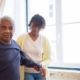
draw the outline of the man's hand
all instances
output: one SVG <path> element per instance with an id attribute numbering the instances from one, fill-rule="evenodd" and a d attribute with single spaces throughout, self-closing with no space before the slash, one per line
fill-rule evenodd
<path id="1" fill-rule="evenodd" d="M 34 66 L 34 69 L 38 71 L 39 71 L 39 68 L 36 66 Z"/>
<path id="2" fill-rule="evenodd" d="M 43 78 L 46 78 L 46 70 L 43 68 L 39 68 L 36 66 L 34 66 L 34 69 L 38 70 L 36 71 L 40 71 L 40 73 L 41 73 Z"/>

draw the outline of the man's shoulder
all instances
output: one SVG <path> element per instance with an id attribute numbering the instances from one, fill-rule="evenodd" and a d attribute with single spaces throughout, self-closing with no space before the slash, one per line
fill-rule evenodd
<path id="1" fill-rule="evenodd" d="M 14 40 L 12 40 L 12 44 L 19 49 L 20 49 L 20 47 L 16 41 Z"/>

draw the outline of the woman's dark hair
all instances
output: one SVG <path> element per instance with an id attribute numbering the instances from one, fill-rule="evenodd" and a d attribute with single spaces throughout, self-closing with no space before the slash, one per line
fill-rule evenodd
<path id="1" fill-rule="evenodd" d="M 44 24 L 45 25 L 45 20 L 41 15 L 37 14 L 35 14 L 31 19 L 30 23 L 29 24 L 29 28 L 32 22 L 33 23 L 34 23 L 35 26 L 39 26 L 40 27 Z M 45 27 L 46 26 L 44 26 L 44 27 Z"/>

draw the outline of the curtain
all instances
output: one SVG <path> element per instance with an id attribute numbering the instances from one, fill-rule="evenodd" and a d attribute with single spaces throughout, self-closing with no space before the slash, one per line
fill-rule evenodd
<path id="1" fill-rule="evenodd" d="M 3 13 L 6 0 L 0 0 L 0 17 L 1 17 Z"/>

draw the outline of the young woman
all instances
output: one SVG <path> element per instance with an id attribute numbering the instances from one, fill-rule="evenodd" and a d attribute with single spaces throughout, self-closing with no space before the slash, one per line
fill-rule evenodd
<path id="1" fill-rule="evenodd" d="M 34 61 L 39 64 L 46 69 L 47 72 L 47 67 L 49 64 L 51 60 L 51 50 L 49 40 L 48 42 L 47 38 L 40 34 L 40 31 L 43 29 L 45 29 L 46 24 L 45 20 L 41 15 L 37 14 L 35 15 L 31 18 L 31 20 L 29 24 L 30 32 L 24 34 L 20 36 L 19 37 L 17 40 L 18 43 L 24 52 L 27 58 L 28 58 Z M 22 67 L 21 68 L 21 80 L 24 80 L 22 79 L 27 80 L 45 80 L 49 78 L 44 79 L 43 77 L 42 79 L 42 75 L 38 70 L 37 72 L 34 68 Z M 48 77 L 48 75 L 45 76 Z M 24 71 L 24 75 L 23 73 Z"/>

